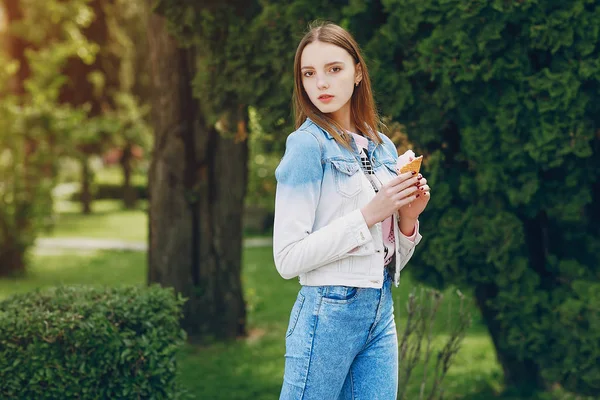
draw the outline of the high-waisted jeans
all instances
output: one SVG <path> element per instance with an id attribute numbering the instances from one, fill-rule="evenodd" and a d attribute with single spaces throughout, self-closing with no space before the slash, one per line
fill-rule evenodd
<path id="1" fill-rule="evenodd" d="M 358 288 L 343 286 L 302 286 L 292 308 L 286 336 L 285 371 L 280 400 L 344 400 L 348 399 L 373 400 L 396 400 L 398 385 L 398 341 L 394 316 L 393 298 L 391 293 L 392 279 L 386 268 L 384 274 L 385 278 L 382 289 Z"/>

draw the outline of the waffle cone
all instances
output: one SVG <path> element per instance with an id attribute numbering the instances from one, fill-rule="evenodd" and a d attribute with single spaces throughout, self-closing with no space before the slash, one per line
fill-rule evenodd
<path id="1" fill-rule="evenodd" d="M 406 164 L 400 168 L 399 173 L 403 173 L 411 171 L 418 173 L 420 169 L 423 157 L 424 156 L 419 156 L 410 162 Z"/>

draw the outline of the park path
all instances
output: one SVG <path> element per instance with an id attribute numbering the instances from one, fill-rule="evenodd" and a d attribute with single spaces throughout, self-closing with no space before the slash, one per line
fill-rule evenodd
<path id="1" fill-rule="evenodd" d="M 147 242 L 134 242 L 118 240 L 97 238 L 65 237 L 61 238 L 37 238 L 35 246 L 36 250 L 114 250 L 143 251 L 147 250 Z M 243 245 L 247 248 L 272 246 L 272 238 L 250 238 L 244 240 Z"/>

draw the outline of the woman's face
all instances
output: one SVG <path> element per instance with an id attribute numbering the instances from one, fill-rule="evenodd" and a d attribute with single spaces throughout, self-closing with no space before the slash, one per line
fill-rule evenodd
<path id="1" fill-rule="evenodd" d="M 354 61 L 349 53 L 344 49 L 333 44 L 316 41 L 307 45 L 303 50 L 301 57 L 301 66 L 302 84 L 312 103 L 323 113 L 335 113 L 345 106 L 349 109 L 349 103 L 355 87 L 355 83 L 361 80 L 360 65 L 356 69 Z"/>

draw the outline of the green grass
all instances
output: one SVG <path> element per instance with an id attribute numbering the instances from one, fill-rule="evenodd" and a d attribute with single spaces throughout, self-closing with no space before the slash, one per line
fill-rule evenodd
<path id="1" fill-rule="evenodd" d="M 273 266 L 271 248 L 253 248 L 245 250 L 243 276 L 245 296 L 248 303 L 248 337 L 227 343 L 220 343 L 205 347 L 184 346 L 179 356 L 180 382 L 193 398 L 217 400 L 277 399 L 282 382 L 284 361 L 284 337 L 290 310 L 299 288 L 298 280 L 282 280 Z M 12 294 L 25 292 L 44 287 L 60 284 L 80 283 L 94 285 L 146 284 L 146 254 L 137 252 L 101 251 L 97 252 L 74 252 L 51 254 L 33 254 L 27 277 L 19 279 L 0 280 L 0 299 Z M 444 382 L 448 398 L 478 400 L 497 398 L 507 400 L 515 400 L 520 398 L 497 395 L 502 388 L 500 371 L 489 337 L 477 318 Z M 395 288 L 396 303 L 405 301 L 412 284 L 409 274 L 404 274 L 399 290 Z M 540 400 L 550 400 L 572 398 L 555 392 L 534 398 Z M 417 398 L 419 378 L 409 385 L 409 399 Z M 445 338 L 441 328 L 436 337 L 440 341 Z M 441 318 L 447 318 L 447 307 L 441 310 Z M 397 321 L 401 331 L 403 318 L 401 314 Z M 456 302 L 450 295 L 447 301 Z"/>
<path id="2" fill-rule="evenodd" d="M 121 167 L 117 165 L 113 165 L 109 166 L 106 166 L 96 171 L 95 174 L 94 179 L 96 183 L 108 184 L 121 185 L 123 182 L 123 172 Z M 135 185 L 147 185 L 147 175 L 135 171 L 131 178 L 131 183 Z"/>
<path id="3" fill-rule="evenodd" d="M 0 279 L 0 300 L 12 294 L 26 292 L 40 288 L 64 284 L 114 285 L 141 284 L 145 283 L 146 259 L 146 253 L 140 252 L 118 251 L 76 251 L 58 252 L 51 254 L 31 254 L 26 278 Z"/>
<path id="4" fill-rule="evenodd" d="M 92 203 L 92 214 L 84 216 L 79 203 L 59 199 L 56 203 L 56 226 L 52 231 L 45 233 L 43 237 L 83 237 L 117 239 L 133 242 L 147 242 L 148 231 L 147 222 L 146 202 L 139 202 L 138 209 L 130 210 L 124 209 L 121 201 L 113 200 L 97 200 Z"/>
<path id="5" fill-rule="evenodd" d="M 133 210 L 124 209 L 122 200 L 96 200 L 92 202 L 92 214 L 86 215 L 82 213 L 81 203 L 69 200 L 72 194 L 78 191 L 79 182 L 62 182 L 54 191 L 55 227 L 49 231 L 42 234 L 43 237 L 78 237 L 112 239 L 134 242 L 147 242 L 147 201 L 141 200 L 137 202 L 137 208 Z M 102 168 L 95 172 L 94 179 L 96 183 L 121 185 L 123 180 L 122 172 L 119 166 L 111 166 Z M 147 176 L 136 172 L 132 178 L 132 184 L 147 184 Z"/>

